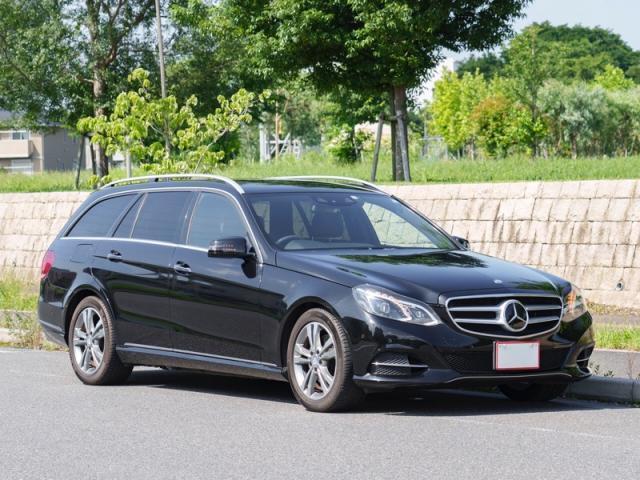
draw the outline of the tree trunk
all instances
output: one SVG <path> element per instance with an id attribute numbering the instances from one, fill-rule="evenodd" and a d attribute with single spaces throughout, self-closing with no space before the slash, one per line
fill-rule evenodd
<path id="1" fill-rule="evenodd" d="M 409 162 L 408 129 L 407 123 L 407 107 L 406 88 L 403 86 L 394 86 L 392 90 L 393 99 L 392 103 L 394 108 L 395 126 L 396 133 L 394 145 L 395 149 L 395 164 L 396 180 L 411 181 Z"/>
<path id="2" fill-rule="evenodd" d="M 374 182 L 376 181 L 377 171 L 381 141 L 384 123 L 384 113 L 380 113 L 376 132 L 375 145 L 373 156 L 372 168 L 371 173 L 371 181 Z"/>
<path id="3" fill-rule="evenodd" d="M 398 161 L 396 143 L 396 131 L 395 108 L 395 101 L 393 89 L 391 89 L 389 98 L 390 104 L 390 111 L 389 118 L 391 141 L 391 157 L 392 179 L 393 181 L 397 181 L 399 177 L 398 176 Z"/>
<path id="4" fill-rule="evenodd" d="M 80 174 L 82 167 L 82 161 L 84 156 L 85 144 L 85 136 L 83 135 L 80 140 L 79 151 L 78 149 L 77 160 L 76 170 L 75 183 L 75 187 L 77 191 L 79 189 L 80 179 Z"/>
<path id="5" fill-rule="evenodd" d="M 98 66 L 95 66 L 93 73 L 93 90 L 94 112 L 94 116 L 96 117 L 104 115 L 103 96 L 105 91 L 104 71 L 103 73 Z M 97 144 L 93 144 L 93 148 L 95 153 L 95 159 L 97 167 L 96 172 L 97 176 L 101 178 L 109 174 L 109 167 L 106 155 L 103 148 Z"/>

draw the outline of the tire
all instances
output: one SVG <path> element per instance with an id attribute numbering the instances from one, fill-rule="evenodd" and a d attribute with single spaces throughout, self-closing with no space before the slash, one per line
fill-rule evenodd
<path id="1" fill-rule="evenodd" d="M 122 364 L 115 350 L 115 335 L 112 316 L 109 309 L 102 300 L 94 296 L 83 298 L 76 308 L 71 319 L 68 338 L 70 360 L 75 373 L 83 383 L 91 385 L 100 385 L 117 384 L 125 382 L 131 373 L 133 366 Z M 98 328 L 101 323 L 102 328 Z M 90 347 L 86 346 L 90 343 Z"/>
<path id="2" fill-rule="evenodd" d="M 364 398 L 364 392 L 353 383 L 353 372 L 351 346 L 346 331 L 339 320 L 323 309 L 311 309 L 301 315 L 294 325 L 289 338 L 287 352 L 287 374 L 295 397 L 307 410 L 318 412 L 330 412 L 344 410 L 354 407 Z M 314 337 L 317 330 L 319 343 L 310 341 L 310 337 Z"/>
<path id="3" fill-rule="evenodd" d="M 512 400 L 523 402 L 544 402 L 549 401 L 561 396 L 567 388 L 569 384 L 537 384 L 515 384 L 511 385 L 507 384 L 498 386 L 503 394 Z"/>

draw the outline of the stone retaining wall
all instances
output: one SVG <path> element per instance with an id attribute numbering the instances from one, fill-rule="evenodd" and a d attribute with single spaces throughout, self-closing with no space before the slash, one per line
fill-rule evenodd
<path id="1" fill-rule="evenodd" d="M 532 182 L 501 184 L 401 185 L 384 188 L 411 203 L 450 232 L 469 239 L 473 250 L 539 268 L 569 279 L 583 288 L 591 300 L 599 303 L 640 308 L 640 251 L 637 247 L 640 236 L 640 182 L 636 180 L 614 181 Z M 43 252 L 69 216 L 88 195 L 84 192 L 0 194 L 0 273 L 12 273 L 28 279 L 37 279 Z"/>

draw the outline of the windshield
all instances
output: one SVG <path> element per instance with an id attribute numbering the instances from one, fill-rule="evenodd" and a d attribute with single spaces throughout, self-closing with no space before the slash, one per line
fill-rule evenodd
<path id="1" fill-rule="evenodd" d="M 272 245 L 283 250 L 352 249 L 413 248 L 428 249 L 457 249 L 456 245 L 430 223 L 395 199 L 384 195 L 367 193 L 310 193 L 281 193 L 248 195 L 248 199 L 260 227 Z"/>

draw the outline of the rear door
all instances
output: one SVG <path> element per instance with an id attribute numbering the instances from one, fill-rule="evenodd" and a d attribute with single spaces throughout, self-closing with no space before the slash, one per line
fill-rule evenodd
<path id="1" fill-rule="evenodd" d="M 173 271 L 171 264 L 172 256 L 177 243 L 183 234 L 185 219 L 193 197 L 192 193 L 184 191 L 158 191 L 142 194 L 122 218 L 111 237 L 101 242 L 96 248 L 93 273 L 107 289 L 113 302 L 119 344 L 127 343 L 153 347 L 172 348 L 172 321 L 170 313 L 169 286 Z"/>
<path id="2" fill-rule="evenodd" d="M 172 310 L 173 322 L 176 326 L 174 341 L 175 348 L 180 350 L 255 361 L 261 361 L 261 322 L 265 313 L 264 305 L 265 299 L 259 288 L 262 266 L 256 259 L 222 258 L 209 258 L 207 254 L 208 245 L 214 240 L 236 236 L 243 236 L 249 240 L 247 224 L 235 203 L 225 195 L 211 192 L 202 192 L 197 199 L 186 235 L 186 245 L 178 245 L 174 251 L 173 264 L 177 267 L 173 288 Z"/>

